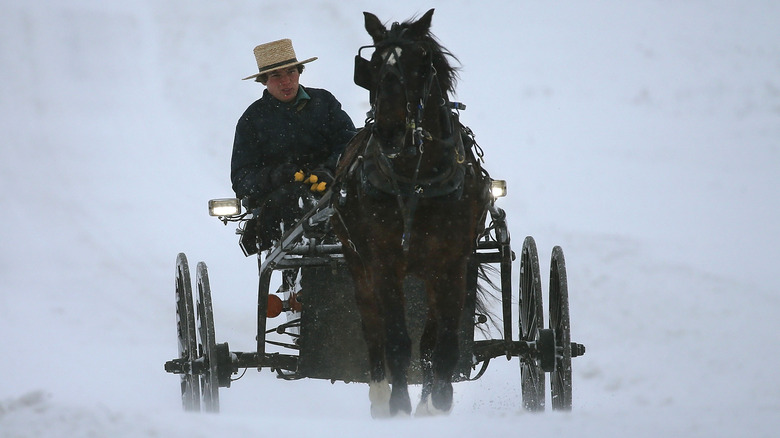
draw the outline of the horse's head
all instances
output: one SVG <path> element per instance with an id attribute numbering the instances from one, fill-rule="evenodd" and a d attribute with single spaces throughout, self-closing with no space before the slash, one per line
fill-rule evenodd
<path id="1" fill-rule="evenodd" d="M 375 140 L 380 142 L 387 154 L 394 155 L 408 148 L 420 148 L 423 136 L 440 135 L 448 102 L 448 93 L 453 90 L 457 72 L 448 62 L 448 57 L 454 57 L 441 46 L 430 32 L 431 21 L 434 10 L 432 8 L 418 20 L 392 24 L 388 30 L 375 15 L 364 11 L 366 29 L 373 40 L 373 45 L 361 48 L 373 47 L 374 51 L 370 60 L 362 59 L 359 53 L 356 59 L 355 82 L 371 91 L 371 101 L 375 122 L 374 130 Z"/>

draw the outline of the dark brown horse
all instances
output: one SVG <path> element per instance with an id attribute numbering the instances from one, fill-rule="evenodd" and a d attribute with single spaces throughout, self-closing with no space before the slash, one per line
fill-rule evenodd
<path id="1" fill-rule="evenodd" d="M 455 84 L 456 70 L 449 62 L 452 57 L 429 32 L 433 13 L 431 9 L 418 20 L 394 24 L 388 30 L 374 14 L 365 13 L 365 27 L 373 40 L 371 60 L 356 58 L 356 82 L 371 91 L 372 116 L 347 149 L 337 171 L 333 223 L 336 232 L 344 247 L 345 258 L 355 282 L 357 303 L 361 313 L 370 366 L 370 396 L 373 416 L 385 416 L 412 412 L 406 381 L 412 346 L 405 321 L 403 283 L 406 274 L 416 275 L 423 281 L 427 294 L 428 314 L 420 344 L 424 388 L 417 413 L 449 412 L 452 406 L 452 375 L 459 357 L 458 340 L 467 284 L 467 266 L 475 251 L 476 239 L 483 226 L 489 199 L 489 178 L 464 142 L 463 131 L 449 98 Z"/>

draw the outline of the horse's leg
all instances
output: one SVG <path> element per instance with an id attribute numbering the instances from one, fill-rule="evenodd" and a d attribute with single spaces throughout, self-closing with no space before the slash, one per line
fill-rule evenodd
<path id="1" fill-rule="evenodd" d="M 371 404 L 371 414 L 373 418 L 385 418 L 390 416 L 390 388 L 385 371 L 385 347 L 384 324 L 378 301 L 372 285 L 368 282 L 368 278 L 374 275 L 373 271 L 368 271 L 369 267 L 363 267 L 362 263 L 355 263 L 349 262 L 348 267 L 362 266 L 360 269 L 352 269 L 352 273 L 355 280 L 356 303 L 361 316 L 363 334 L 366 343 L 369 363 L 369 397 Z"/>
<path id="2" fill-rule="evenodd" d="M 373 418 L 386 418 L 391 416 L 390 403 L 390 389 L 385 370 L 385 342 L 383 330 L 384 326 L 378 308 L 375 304 L 367 306 L 360 306 L 363 321 L 362 325 L 367 348 L 369 364 L 369 398 L 371 405 L 371 414 Z"/>
<path id="3" fill-rule="evenodd" d="M 383 313 L 385 326 L 385 337 L 386 345 L 385 356 L 391 376 L 392 390 L 390 401 L 390 414 L 395 415 L 401 412 L 411 415 L 411 404 L 408 391 L 407 374 L 411 358 L 411 340 L 408 334 L 405 318 L 405 308 L 403 292 L 403 284 L 398 270 L 393 266 L 386 266 L 381 271 L 377 271 L 379 281 L 375 283 L 376 290 L 379 296 Z"/>
<path id="4" fill-rule="evenodd" d="M 363 331 L 367 346 L 369 365 L 369 398 L 371 405 L 371 416 L 374 418 L 387 418 L 391 416 L 391 391 L 389 382 L 386 376 L 385 366 L 385 351 L 386 345 L 383 330 L 384 326 L 377 308 L 375 305 L 373 309 L 364 313 L 363 322 Z"/>
<path id="5" fill-rule="evenodd" d="M 433 350 L 435 346 L 437 330 L 436 317 L 432 304 L 429 302 L 429 310 L 425 326 L 420 341 L 420 363 L 422 374 L 422 389 L 421 400 L 416 410 L 416 415 L 420 416 L 431 415 L 430 397 L 432 392 L 434 375 L 433 371 L 432 360 Z"/>
<path id="6" fill-rule="evenodd" d="M 459 337 L 460 323 L 465 295 L 465 261 L 449 263 L 447 267 L 442 267 L 441 275 L 434 276 L 429 279 L 431 293 L 435 294 L 432 304 L 436 318 L 435 344 L 432 349 L 430 365 L 433 377 L 430 386 L 430 396 L 429 400 L 422 399 L 420 403 L 426 406 L 430 414 L 441 413 L 447 413 L 451 410 L 453 398 L 452 377 L 459 358 Z"/>

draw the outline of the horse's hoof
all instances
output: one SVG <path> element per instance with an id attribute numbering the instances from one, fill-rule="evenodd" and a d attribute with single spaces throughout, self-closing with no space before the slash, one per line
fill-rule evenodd
<path id="1" fill-rule="evenodd" d="M 391 391 L 390 386 L 387 380 L 379 382 L 373 382 L 369 383 L 369 397 L 371 404 L 371 414 L 372 418 L 391 418 L 390 405 L 390 401 Z"/>
<path id="2" fill-rule="evenodd" d="M 446 410 L 439 409 L 435 407 L 429 394 L 420 401 L 415 411 L 415 417 L 424 417 L 445 416 L 450 414 L 452 407 L 452 405 Z"/>
<path id="3" fill-rule="evenodd" d="M 390 410 L 388 405 L 384 406 L 372 404 L 371 407 L 371 417 L 374 419 L 384 419 L 391 418 Z"/>
<path id="4" fill-rule="evenodd" d="M 394 390 L 392 392 L 390 400 L 390 413 L 394 416 L 411 416 L 411 401 L 406 387 L 401 388 L 394 386 Z"/>

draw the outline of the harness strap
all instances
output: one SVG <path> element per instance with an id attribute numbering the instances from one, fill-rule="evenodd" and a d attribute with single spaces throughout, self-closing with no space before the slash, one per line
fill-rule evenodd
<path id="1" fill-rule="evenodd" d="M 453 155 L 447 157 L 448 162 L 442 164 L 443 171 L 430 178 L 421 179 L 402 175 L 395 172 L 391 160 L 383 154 L 377 141 L 370 137 L 367 143 L 361 164 L 362 179 L 376 189 L 385 194 L 392 195 L 411 195 L 415 193 L 423 198 L 440 198 L 452 195 L 459 199 L 466 173 L 465 150 L 462 139 L 459 133 L 441 141 L 445 143 L 445 148 L 453 150 Z"/>

